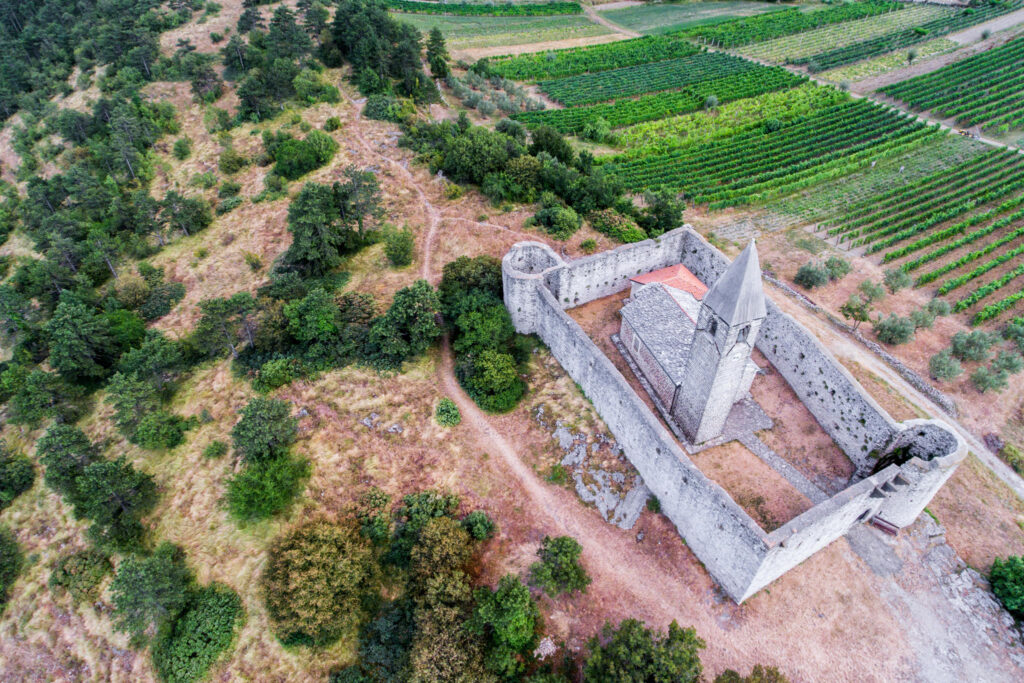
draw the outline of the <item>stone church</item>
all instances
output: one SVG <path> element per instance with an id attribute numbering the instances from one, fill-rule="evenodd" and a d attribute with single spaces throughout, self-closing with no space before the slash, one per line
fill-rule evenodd
<path id="1" fill-rule="evenodd" d="M 683 265 L 671 266 L 631 279 L 631 297 L 621 311 L 620 339 L 661 403 L 694 444 L 700 444 L 720 435 L 733 405 L 748 394 L 758 368 L 750 356 L 767 311 L 756 246 L 752 240 L 710 289 Z"/>

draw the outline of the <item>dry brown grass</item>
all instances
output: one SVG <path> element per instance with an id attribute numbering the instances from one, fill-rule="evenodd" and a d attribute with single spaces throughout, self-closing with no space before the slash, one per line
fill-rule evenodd
<path id="1" fill-rule="evenodd" d="M 929 509 L 946 529 L 947 540 L 965 562 L 986 574 L 994 558 L 1012 555 L 1024 555 L 1024 503 L 983 464 L 971 454 L 929 504 Z"/>

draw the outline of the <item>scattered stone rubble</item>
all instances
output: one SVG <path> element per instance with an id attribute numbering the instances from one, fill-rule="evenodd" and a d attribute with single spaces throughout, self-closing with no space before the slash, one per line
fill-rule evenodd
<path id="1" fill-rule="evenodd" d="M 614 440 L 602 433 L 590 435 L 582 431 L 574 432 L 561 420 L 552 421 L 546 417 L 545 408 L 542 404 L 534 410 L 534 418 L 545 430 L 549 431 L 564 454 L 559 464 L 571 474 L 577 494 L 584 502 L 594 504 L 605 520 L 623 529 L 631 529 L 641 514 L 650 495 L 650 491 L 636 474 L 627 475 L 622 472 L 610 472 L 589 463 L 598 454 L 611 455 L 621 462 L 626 462 L 621 448 Z"/>

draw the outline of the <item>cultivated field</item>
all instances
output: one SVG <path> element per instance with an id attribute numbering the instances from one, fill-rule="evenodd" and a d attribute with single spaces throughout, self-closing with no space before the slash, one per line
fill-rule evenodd
<path id="1" fill-rule="evenodd" d="M 616 528 L 579 497 L 556 428 L 568 428 L 590 453 L 580 481 L 594 483 L 592 468 L 634 477 L 587 397 L 542 346 L 522 339 L 525 359 L 510 372 L 528 388 L 520 403 L 504 414 L 485 413 L 463 389 L 464 360 L 450 334 L 391 372 L 352 362 L 263 388 L 224 348 L 175 375 L 157 404 L 186 423 L 181 444 L 143 449 L 120 429 L 107 378 L 91 379 L 70 419 L 110 462 L 119 457 L 154 480 L 156 503 L 142 519 L 147 544 L 179 544 L 199 585 L 221 582 L 237 594 L 245 615 L 212 662 L 204 680 L 332 681 L 331 673 L 364 657 L 365 636 L 353 624 L 329 645 L 286 644 L 276 635 L 261 583 L 273 541 L 310 518 L 353 519 L 372 486 L 393 498 L 430 489 L 458 494 L 460 511 L 484 510 L 498 526 L 466 567 L 466 586 L 493 587 L 507 573 L 526 580 L 545 536 L 573 535 L 582 545 L 581 563 L 593 580 L 586 592 L 552 597 L 531 588 L 541 619 L 535 636 L 549 636 L 573 666 L 564 673 L 575 682 L 590 640 L 606 623 L 634 617 L 663 632 L 674 620 L 703 638 L 703 679 L 761 664 L 777 666 L 791 681 L 1024 680 L 1020 635 L 984 580 L 995 559 L 1024 552 L 1024 503 L 987 463 L 992 435 L 1006 442 L 1003 458 L 1023 471 L 1024 374 L 1008 371 L 1005 388 L 980 391 L 973 374 L 1024 353 L 1024 343 L 1001 335 L 1014 320 L 1024 329 L 1024 157 L 1018 151 L 952 134 L 912 112 L 1001 133 L 1022 128 L 1024 38 L 964 59 L 946 36 L 1021 8 L 1020 0 L 965 9 L 878 1 L 792 7 L 746 1 L 663 3 L 535 16 L 480 0 L 466 0 L 473 9 L 389 13 L 423 32 L 441 28 L 456 76 L 517 96 L 513 118 L 532 132 L 543 124 L 569 136 L 572 169 L 596 169 L 585 180 L 600 191 L 620 183 L 642 208 L 664 189 L 686 202 L 684 219 L 732 258 L 755 235 L 763 268 L 821 306 L 817 313 L 772 284 L 765 291 L 785 311 L 810 328 L 894 419 L 938 417 L 962 430 L 973 452 L 917 522 L 893 539 L 866 528 L 828 547 L 740 607 L 729 601 L 653 502 L 630 531 Z M 40 107 L 26 98 L 0 132 L 0 227 L 15 226 L 0 248 L 3 333 L 0 391 L 9 397 L 27 381 L 18 368 L 57 378 L 52 362 L 36 355 L 51 342 L 45 317 L 64 287 L 105 317 L 144 262 L 184 292 L 141 329 L 179 343 L 201 326 L 204 300 L 251 295 L 267 308 L 243 311 L 234 341 L 253 331 L 285 337 L 298 306 L 261 294 L 292 243 L 299 193 L 308 182 L 339 192 L 349 168 L 370 171 L 381 187 L 381 212 L 373 224 L 409 230 L 411 263 L 396 267 L 386 238 L 346 253 L 317 286 L 335 286 L 330 302 L 353 294 L 373 296 L 373 315 L 382 315 L 397 292 L 422 278 L 437 286 L 446 264 L 461 256 L 501 256 L 519 240 L 541 240 L 570 260 L 620 244 L 586 209 L 572 235 L 560 240 L 537 221 L 540 207 L 566 209 L 563 197 L 496 198 L 438 172 L 439 158 L 398 144 L 405 131 L 434 119 L 492 127 L 507 114 L 466 104 L 425 59 L 422 72 L 441 85 L 441 100 L 415 106 L 397 79 L 369 97 L 346 60 L 320 65 L 319 44 L 334 29 L 304 29 L 314 69 L 297 70 L 282 87 L 337 86 L 333 97 L 292 95 L 236 120 L 235 114 L 253 103 L 250 79 L 273 83 L 273 70 L 224 72 L 231 59 L 252 60 L 233 40 L 263 44 L 238 28 L 242 2 L 193 11 L 158 36 L 159 55 L 131 51 L 117 80 L 104 78 L 105 62 L 67 75 L 41 58 L 68 85 Z M 116 628 L 111 578 L 133 553 L 117 552 L 93 599 L 77 603 L 49 584 L 62 557 L 96 545 L 87 524 L 48 482 L 36 445 L 55 420 L 16 424 L 5 404 L 0 434 L 9 452 L 29 455 L 36 480 L 9 505 L 0 498 L 0 527 L 10 527 L 26 559 L 0 615 L 0 680 L 161 681 L 149 652 Z M 210 456 L 213 442 L 230 443 L 243 406 L 260 396 L 288 401 L 299 423 L 293 451 L 310 465 L 294 503 L 269 520 L 240 522 L 227 503 L 229 484 L 247 466 L 238 454 Z M 753 390 L 777 424 L 759 437 L 825 490 L 841 489 L 853 468 L 776 372 L 767 367 Z M 744 447 L 734 444 L 708 450 L 694 461 L 767 530 L 807 509 L 809 501 Z M 895 273 L 908 275 L 910 285 L 884 291 L 857 332 L 873 342 L 875 318 L 918 314 L 937 297 L 953 308 L 884 350 L 956 402 L 959 416 L 952 418 L 842 326 L 844 303 Z M 125 201 L 162 203 L 174 193 L 206 202 L 210 221 L 200 232 L 162 230 L 142 253 L 102 241 L 110 225 L 120 237 L 147 224 L 144 211 L 128 217 Z M 273 175 L 272 137 L 303 139 L 315 131 L 338 147 L 328 161 L 290 184 Z M 808 80 L 809 70 L 837 84 L 870 78 L 905 66 L 910 48 L 919 60 L 946 53 L 947 67 L 882 89 L 886 104 Z M 570 311 L 573 317 L 639 390 L 609 337 L 618 330 L 622 293 Z M 964 360 L 960 375 L 936 380 L 929 361 L 974 329 L 993 335 L 984 360 Z M 793 284 L 799 270 L 831 257 L 849 260 L 852 272 L 809 290 Z M 140 179 L 107 171 L 97 159 L 130 160 L 136 139 L 151 136 Z M 72 231 L 67 211 L 42 208 L 53 199 L 91 216 L 108 201 L 105 217 Z M 130 119 L 138 103 L 174 105 L 173 122 L 154 134 L 156 113 Z M 75 263 L 78 241 L 98 250 L 74 272 L 21 269 L 23 265 Z M 391 567 L 372 601 L 403 598 L 402 571 Z M 434 414 L 442 397 L 455 401 L 462 423 L 442 428 Z M 195 90 L 211 75 L 230 79 L 204 103 Z M 33 287 L 39 292 L 29 307 L 8 306 L 10 292 Z M 187 76 L 188 40 L 211 69 Z M 96 99 L 138 93 L 90 120 Z M 117 122 L 114 136 L 89 138 L 104 116 Z M 492 70 L 468 76 L 464 64 L 485 54 Z M 368 118 L 382 96 L 392 123 Z M 102 287 L 77 288 L 97 271 L 110 278 Z M 283 5 L 258 5 L 264 24 Z M 526 95 L 550 106 L 524 112 Z M 223 170 L 234 152 L 245 159 L 239 169 Z M 504 334 L 486 320 L 479 336 Z"/>

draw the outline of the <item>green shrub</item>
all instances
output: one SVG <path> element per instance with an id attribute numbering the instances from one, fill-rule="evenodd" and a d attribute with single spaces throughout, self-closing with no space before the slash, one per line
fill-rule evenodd
<path id="1" fill-rule="evenodd" d="M 215 211 L 217 215 L 223 215 L 232 211 L 240 206 L 244 201 L 242 197 L 237 196 L 233 196 L 222 200 L 216 206 Z"/>
<path id="2" fill-rule="evenodd" d="M 189 181 L 189 185 L 196 186 L 205 189 L 209 189 L 216 185 L 217 181 L 216 175 L 211 172 L 205 172 L 203 173 L 194 175 Z"/>
<path id="3" fill-rule="evenodd" d="M 265 393 L 290 383 L 302 375 L 301 361 L 293 358 L 281 358 L 268 361 L 261 366 L 257 375 L 253 382 L 253 388 L 261 393 Z"/>
<path id="4" fill-rule="evenodd" d="M 1019 373 L 1024 367 L 1024 359 L 1020 354 L 1011 351 L 1001 350 L 993 362 L 991 367 L 997 371 L 1003 371 L 1011 375 Z"/>
<path id="5" fill-rule="evenodd" d="M 584 668 L 584 681 L 671 681 L 675 683 L 695 683 L 701 679 L 702 669 L 698 651 L 706 646 L 692 628 L 680 628 L 674 620 L 669 626 L 668 633 L 664 635 L 653 632 L 638 620 L 628 619 L 621 622 L 617 628 L 605 623 L 601 637 L 593 637 L 588 645 L 590 653 Z M 659 672 L 652 676 L 649 672 Z"/>
<path id="6" fill-rule="evenodd" d="M 913 281 L 909 274 L 904 271 L 900 268 L 894 268 L 885 271 L 883 278 L 883 282 L 890 292 L 894 293 L 899 290 L 911 286 Z"/>
<path id="7" fill-rule="evenodd" d="M 179 416 L 164 410 L 156 410 L 145 415 L 139 421 L 135 431 L 129 440 L 146 449 L 153 450 L 174 448 L 184 442 L 184 434 L 189 422 Z"/>
<path id="8" fill-rule="evenodd" d="M 593 254 L 596 250 L 598 246 L 596 240 L 589 238 L 580 243 L 580 247 L 581 251 L 585 254 Z"/>
<path id="9" fill-rule="evenodd" d="M 240 522 L 256 521 L 270 518 L 285 510 L 302 492 L 309 470 L 307 460 L 284 454 L 272 459 L 249 464 L 228 480 L 226 497 L 229 513 Z"/>
<path id="10" fill-rule="evenodd" d="M 518 654 L 524 654 L 531 649 L 534 643 L 537 624 L 541 621 L 541 615 L 527 587 L 515 576 L 508 574 L 501 578 L 495 591 L 483 586 L 474 592 L 476 606 L 472 616 L 465 626 L 472 633 L 485 637 L 488 643 L 487 669 L 506 679 L 512 678 L 524 670 Z"/>
<path id="11" fill-rule="evenodd" d="M 848 261 L 838 256 L 831 256 L 825 261 L 824 268 L 828 275 L 829 280 L 838 280 L 851 272 L 852 268 Z"/>
<path id="12" fill-rule="evenodd" d="M 415 250 L 415 244 L 412 232 L 407 228 L 400 230 L 390 230 L 385 237 L 385 255 L 394 266 L 399 267 L 407 266 L 412 263 Z"/>
<path id="13" fill-rule="evenodd" d="M 1003 560 L 997 557 L 993 562 L 989 578 L 994 593 L 1008 611 L 1019 619 L 1024 619 L 1024 557 L 1018 556 L 1011 556 Z"/>
<path id="14" fill-rule="evenodd" d="M 456 370 L 459 381 L 476 403 L 486 411 L 494 413 L 504 413 L 514 408 L 525 393 L 526 386 L 519 374 L 514 358 L 509 354 L 489 349 L 485 349 L 476 355 L 470 356 L 458 365 Z"/>
<path id="15" fill-rule="evenodd" d="M 451 518 L 458 508 L 460 502 L 458 496 L 430 491 L 423 491 L 419 493 L 403 496 L 402 504 L 395 512 L 396 526 L 386 559 L 388 563 L 401 567 L 408 567 L 412 549 L 419 539 L 420 533 L 425 525 L 435 518 L 446 517 Z"/>
<path id="16" fill-rule="evenodd" d="M 642 241 L 647 238 L 647 234 L 630 218 L 611 208 L 607 208 L 598 211 L 594 211 L 588 214 L 588 219 L 592 227 L 597 231 L 623 243 L 630 243 Z"/>
<path id="17" fill-rule="evenodd" d="M 391 537 L 391 521 L 387 510 L 391 497 L 378 487 L 373 487 L 360 497 L 356 515 L 360 523 L 360 533 L 373 542 L 379 544 Z"/>
<path id="18" fill-rule="evenodd" d="M 470 513 L 462 519 L 462 525 L 475 540 L 481 541 L 486 540 L 493 536 L 496 530 L 496 525 L 485 512 L 478 510 Z"/>
<path id="19" fill-rule="evenodd" d="M 714 679 L 714 683 L 789 683 L 789 679 L 784 675 L 775 667 L 766 667 L 759 664 L 754 666 L 749 676 L 744 677 L 734 670 L 728 669 Z"/>
<path id="20" fill-rule="evenodd" d="M 553 205 L 541 209 L 533 217 L 536 224 L 542 227 L 552 236 L 560 240 L 566 240 L 581 227 L 582 221 L 577 212 L 568 206 Z"/>
<path id="21" fill-rule="evenodd" d="M 31 460 L 23 454 L 17 453 L 11 453 L 0 441 L 0 510 L 4 509 L 10 505 L 15 498 L 32 487 L 35 479 L 35 471 Z"/>
<path id="22" fill-rule="evenodd" d="M 994 370 L 985 366 L 981 366 L 974 371 L 970 377 L 972 383 L 979 392 L 984 393 L 991 391 L 1001 392 L 1007 387 L 1009 374 L 1004 370 Z"/>
<path id="23" fill-rule="evenodd" d="M 203 451 L 203 455 L 205 458 L 214 459 L 222 457 L 227 454 L 229 447 L 225 442 L 218 440 L 214 440 L 205 447 Z"/>
<path id="24" fill-rule="evenodd" d="M 963 371 L 960 362 L 953 358 L 949 349 L 945 349 L 931 357 L 929 364 L 929 370 L 930 374 L 933 378 L 938 380 L 949 381 L 959 376 Z"/>
<path id="25" fill-rule="evenodd" d="M 288 180 L 295 180 L 329 162 L 338 149 L 338 143 L 323 131 L 313 130 L 307 136 L 305 140 L 285 139 L 274 147 L 272 154 L 275 161 L 274 173 Z"/>
<path id="26" fill-rule="evenodd" d="M 24 558 L 13 533 L 7 527 L 0 527 L 0 615 L 4 610 L 9 596 L 10 590 L 15 580 L 20 573 L 24 563 Z"/>
<path id="27" fill-rule="evenodd" d="M 173 155 L 179 160 L 184 160 L 190 156 L 192 148 L 192 144 L 190 138 L 186 137 L 181 137 L 174 142 L 173 149 Z"/>
<path id="28" fill-rule="evenodd" d="M 416 109 L 412 100 L 404 98 L 397 98 L 385 95 L 376 94 L 368 97 L 362 114 L 367 118 L 398 123 L 402 123 L 415 117 Z"/>
<path id="29" fill-rule="evenodd" d="M 794 277 L 794 282 L 798 285 L 809 290 L 826 284 L 830 281 L 829 272 L 810 263 L 801 266 Z"/>
<path id="30" fill-rule="evenodd" d="M 859 285 L 858 289 L 863 296 L 866 302 L 873 303 L 880 301 L 885 298 L 886 293 L 884 287 L 880 284 L 869 280 L 865 280 Z"/>
<path id="31" fill-rule="evenodd" d="M 328 132 L 332 132 L 340 129 L 342 126 L 340 118 L 336 116 L 328 118 L 325 122 L 324 126 L 324 130 Z"/>
<path id="32" fill-rule="evenodd" d="M 284 455 L 296 436 L 298 420 L 291 416 L 291 404 L 284 401 L 257 397 L 253 399 L 240 411 L 242 416 L 232 429 L 233 447 L 247 463 L 269 460 Z"/>
<path id="33" fill-rule="evenodd" d="M 439 401 L 435 410 L 435 419 L 439 425 L 446 427 L 450 427 L 458 425 L 461 421 L 461 415 L 458 406 L 449 397 L 444 397 Z"/>
<path id="34" fill-rule="evenodd" d="M 218 189 L 218 198 L 225 199 L 236 197 L 241 190 L 241 186 L 239 183 L 229 180 L 223 181 Z"/>
<path id="35" fill-rule="evenodd" d="M 929 329 L 934 325 L 935 317 L 931 312 L 926 309 L 921 309 L 910 312 L 909 317 L 915 329 Z"/>
<path id="36" fill-rule="evenodd" d="M 987 360 L 989 356 L 989 349 L 999 340 L 995 335 L 979 330 L 971 332 L 959 332 L 954 335 L 951 341 L 951 349 L 952 355 L 962 361 L 968 361 L 979 362 Z"/>
<path id="37" fill-rule="evenodd" d="M 261 582 L 264 600 L 275 634 L 284 644 L 324 645 L 334 641 L 352 624 L 359 621 L 362 610 L 361 596 L 365 594 L 373 578 L 373 557 L 369 546 L 353 527 L 338 525 L 325 520 L 314 520 L 303 524 L 285 533 L 271 544 Z"/>
<path id="38" fill-rule="evenodd" d="M 228 586 L 214 583 L 199 590 L 186 611 L 158 634 L 152 653 L 154 665 L 161 680 L 173 683 L 189 683 L 202 680 L 219 655 L 229 647 L 234 637 L 235 629 L 244 620 L 244 610 L 240 599 L 236 592 Z"/>
<path id="39" fill-rule="evenodd" d="M 565 593 L 577 591 L 585 592 L 591 580 L 578 560 L 582 549 L 576 540 L 567 536 L 552 538 L 545 536 L 538 552 L 541 561 L 530 566 L 530 576 L 531 584 L 540 588 L 553 597 Z"/>
<path id="40" fill-rule="evenodd" d="M 218 163 L 218 167 L 221 172 L 227 175 L 232 175 L 240 171 L 247 166 L 250 162 L 248 158 L 237 151 L 232 147 L 228 147 L 221 152 Z"/>
<path id="41" fill-rule="evenodd" d="M 646 508 L 651 512 L 657 514 L 661 512 L 661 504 L 659 498 L 653 494 L 650 494 L 646 502 Z"/>
<path id="42" fill-rule="evenodd" d="M 50 574 L 49 587 L 56 592 L 65 590 L 75 603 L 96 601 L 101 583 L 112 570 L 112 565 L 108 556 L 96 550 L 88 549 L 64 556 L 58 560 Z"/>
<path id="43" fill-rule="evenodd" d="M 948 316 L 951 312 L 951 307 L 949 303 L 944 300 L 936 298 L 931 300 L 926 306 L 926 310 L 936 317 Z"/>
<path id="44" fill-rule="evenodd" d="M 873 329 L 880 342 L 887 344 L 894 345 L 904 344 L 912 340 L 914 336 L 915 327 L 913 322 L 908 318 L 901 317 L 891 313 L 887 318 L 879 318 L 875 323 Z"/>

